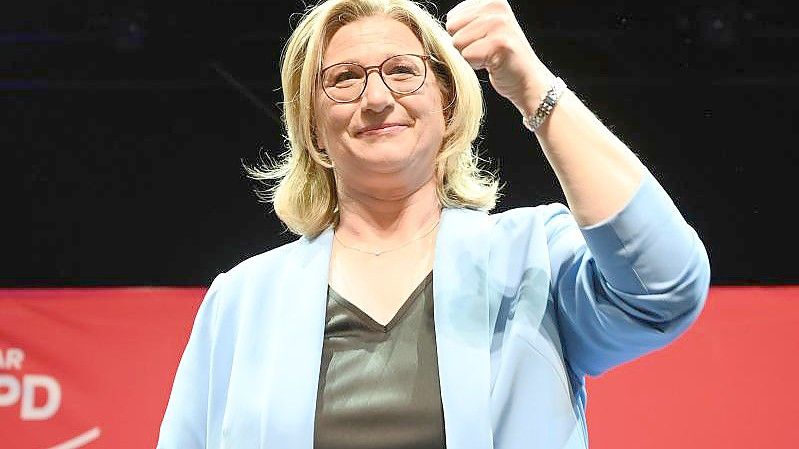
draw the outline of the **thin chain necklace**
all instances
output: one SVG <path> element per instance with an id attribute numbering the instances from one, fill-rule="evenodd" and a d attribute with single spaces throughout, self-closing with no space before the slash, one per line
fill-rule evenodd
<path id="1" fill-rule="evenodd" d="M 399 246 L 385 250 L 373 251 L 363 249 L 349 246 L 343 243 L 338 237 L 337 233 L 334 232 L 334 238 L 345 248 L 369 254 L 375 256 L 379 256 L 386 253 L 395 251 L 405 247 L 414 242 L 425 237 L 431 233 L 438 225 L 440 221 L 440 216 L 439 218 L 433 226 L 433 227 L 420 236 L 414 238 L 410 241 L 406 242 Z"/>

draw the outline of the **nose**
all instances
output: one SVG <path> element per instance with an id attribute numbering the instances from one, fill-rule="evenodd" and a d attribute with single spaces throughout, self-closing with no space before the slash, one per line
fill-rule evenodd
<path id="1" fill-rule="evenodd" d="M 394 99 L 393 94 L 383 81 L 377 68 L 367 71 L 366 78 L 366 87 L 361 99 L 362 108 L 370 110 L 374 112 L 381 112 L 393 105 Z M 371 74 L 374 74 L 376 77 L 370 80 Z"/>

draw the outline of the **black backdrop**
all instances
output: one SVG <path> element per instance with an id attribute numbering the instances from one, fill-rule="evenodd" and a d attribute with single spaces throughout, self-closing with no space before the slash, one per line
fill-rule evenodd
<path id="1" fill-rule="evenodd" d="M 294 239 L 265 205 L 258 203 L 241 163 L 256 163 L 264 152 L 275 156 L 284 149 L 279 124 L 279 54 L 302 3 L 232 0 L 222 2 L 157 5 L 133 1 L 119 6 L 91 0 L 80 5 L 49 1 L 6 5 L 0 19 L 0 135 L 6 181 L 1 286 L 150 285 L 205 285 L 217 273 L 245 258 Z M 792 211 L 796 206 L 796 115 L 799 90 L 796 59 L 799 33 L 794 6 L 751 1 L 653 3 L 603 0 L 582 3 L 571 1 L 511 2 L 540 56 L 644 160 L 700 234 L 710 251 L 714 284 L 799 283 L 799 272 L 793 258 L 798 248 Z M 516 111 L 486 85 L 487 114 L 481 147 L 507 185 L 497 210 L 564 200 L 550 167 L 521 125 Z M 456 2 L 438 2 L 439 17 Z"/>

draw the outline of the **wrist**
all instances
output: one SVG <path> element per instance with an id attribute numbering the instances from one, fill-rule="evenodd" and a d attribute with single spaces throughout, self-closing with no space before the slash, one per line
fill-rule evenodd
<path id="1" fill-rule="evenodd" d="M 542 68 L 531 70 L 532 74 L 525 83 L 525 87 L 521 96 L 518 100 L 513 102 L 517 109 L 523 117 L 527 117 L 535 113 L 551 87 L 554 79 L 557 77 L 545 67 Z"/>
<path id="2" fill-rule="evenodd" d="M 565 84 L 561 78 L 555 77 L 551 82 L 548 90 L 538 102 L 533 112 L 526 114 L 522 113 L 522 121 L 525 127 L 536 133 L 538 129 L 550 115 L 558 102 L 560 98 L 567 88 Z"/>

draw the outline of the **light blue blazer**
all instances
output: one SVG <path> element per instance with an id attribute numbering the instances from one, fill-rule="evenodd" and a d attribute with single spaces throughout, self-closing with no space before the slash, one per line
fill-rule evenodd
<path id="1" fill-rule="evenodd" d="M 447 449 L 574 449 L 587 447 L 584 379 L 668 344 L 690 326 L 702 309 L 709 285 L 709 267 L 705 248 L 657 182 L 648 174 L 630 202 L 616 215 L 601 224 L 579 228 L 565 206 L 557 204 L 515 209 L 494 215 L 472 210 L 448 208 L 443 211 L 436 243 L 434 267 L 434 317 Z M 179 365 L 161 428 L 158 449 L 232 448 L 311 449 L 325 319 L 332 228 L 312 240 L 303 238 L 249 259 L 214 280 L 198 312 L 190 338 Z"/>

